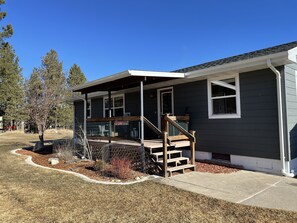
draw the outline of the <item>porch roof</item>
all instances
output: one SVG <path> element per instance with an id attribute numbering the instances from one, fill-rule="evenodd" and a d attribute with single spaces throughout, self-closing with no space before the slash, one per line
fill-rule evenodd
<path id="1" fill-rule="evenodd" d="M 94 92 L 103 91 L 116 91 L 139 86 L 140 81 L 143 81 L 144 85 L 167 81 L 172 79 L 183 78 L 185 77 L 185 73 L 177 72 L 164 72 L 154 71 L 132 70 L 128 70 L 116 74 L 86 83 L 72 88 L 72 92 L 80 92 L 83 94 Z"/>

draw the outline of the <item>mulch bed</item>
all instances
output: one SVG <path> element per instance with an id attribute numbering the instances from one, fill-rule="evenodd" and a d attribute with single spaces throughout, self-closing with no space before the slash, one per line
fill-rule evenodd
<path id="1" fill-rule="evenodd" d="M 51 165 L 48 160 L 50 158 L 54 158 L 57 156 L 54 154 L 41 154 L 33 152 L 28 150 L 22 150 L 24 149 L 20 150 L 17 150 L 17 153 L 20 154 L 30 156 L 32 157 L 32 161 L 37 164 L 42 166 L 49 167 L 55 169 L 60 169 L 64 170 L 71 171 L 82 174 L 92 179 L 102 181 L 116 181 L 120 180 L 112 177 L 107 177 L 100 174 L 100 171 L 95 171 L 92 169 L 94 162 L 92 161 L 82 161 L 66 163 L 66 162 L 60 160 L 60 162 L 59 163 L 55 165 Z M 132 177 L 129 179 L 125 180 L 121 180 L 123 182 L 133 180 L 137 177 L 143 177 L 144 175 L 145 174 L 139 172 L 133 171 L 132 173 Z"/>
<path id="2" fill-rule="evenodd" d="M 216 174 L 226 174 L 236 172 L 242 169 L 242 168 L 238 166 L 238 167 L 227 166 L 222 164 L 216 164 L 205 162 L 198 162 L 200 161 L 196 162 L 196 171 L 201 172 L 211 173 Z"/>
<path id="3" fill-rule="evenodd" d="M 100 171 L 95 171 L 92 169 L 94 162 L 90 161 L 83 161 L 67 163 L 63 161 L 60 161 L 59 164 L 51 165 L 47 159 L 56 157 L 56 154 L 41 154 L 33 152 L 29 150 L 25 150 L 17 150 L 17 153 L 24 155 L 31 156 L 33 162 L 42 166 L 48 167 L 56 169 L 60 169 L 64 170 L 71 171 L 82 174 L 92 179 L 102 181 L 119 181 L 116 178 L 102 175 Z M 237 172 L 242 168 L 233 166 L 228 166 L 221 164 L 213 163 L 209 163 L 205 161 L 196 161 L 196 172 L 202 172 L 216 174 L 227 174 Z M 145 174 L 139 172 L 133 171 L 133 177 L 127 180 L 120 180 L 125 182 L 126 181 L 133 180 L 137 177 L 143 177 Z M 177 172 L 172 175 L 178 174 Z"/>

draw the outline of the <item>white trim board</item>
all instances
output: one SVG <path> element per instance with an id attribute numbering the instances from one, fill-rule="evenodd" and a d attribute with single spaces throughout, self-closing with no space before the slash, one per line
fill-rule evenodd
<path id="1" fill-rule="evenodd" d="M 170 90 L 171 88 L 172 94 L 172 112 L 173 114 L 171 115 L 174 115 L 174 91 L 172 86 L 170 87 L 169 87 L 157 89 L 157 108 L 158 124 L 158 128 L 161 129 L 161 97 L 160 95 L 161 91 L 168 90 Z"/>
<path id="2" fill-rule="evenodd" d="M 234 155 L 230 155 L 230 164 L 236 165 L 243 166 L 244 169 L 249 170 L 256 171 L 281 175 L 281 161 L 279 160 L 263 158 L 244 156 Z M 198 160 L 211 160 L 212 158 L 212 153 L 210 152 L 199 151 L 195 151 L 195 158 Z M 291 163 L 291 169 L 294 169 L 292 168 L 293 166 L 297 172 L 297 158 L 292 162 Z M 183 155 L 187 157 L 190 157 L 190 150 L 183 150 Z"/>
<path id="3" fill-rule="evenodd" d="M 153 71 L 133 70 L 128 70 L 118 73 L 105 77 L 83 84 L 71 88 L 72 91 L 75 91 L 82 90 L 82 89 L 94 86 L 117 80 L 127 77 L 131 77 L 135 76 L 136 77 L 140 76 L 145 77 L 156 77 L 175 78 L 183 78 L 185 77 L 185 73 L 175 72 L 171 72 Z"/>

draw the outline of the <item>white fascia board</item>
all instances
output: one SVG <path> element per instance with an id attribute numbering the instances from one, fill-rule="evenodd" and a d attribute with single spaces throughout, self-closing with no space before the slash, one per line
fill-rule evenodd
<path id="1" fill-rule="evenodd" d="M 288 52 L 289 56 L 288 54 L 288 59 L 294 63 L 297 63 L 297 47 L 294 48 L 289 50 Z"/>
<path id="2" fill-rule="evenodd" d="M 72 91 L 79 90 L 84 88 L 91 87 L 96 85 L 113 81 L 119 79 L 124 78 L 130 76 L 141 76 L 146 77 L 144 76 L 151 77 L 158 77 L 177 78 L 183 78 L 185 77 L 185 73 L 167 72 L 150 71 L 134 70 L 128 70 L 113 75 L 98 79 L 75 87 L 71 88 Z"/>
<path id="3" fill-rule="evenodd" d="M 186 78 L 192 78 L 206 76 L 213 74 L 227 72 L 234 71 L 238 72 L 239 70 L 247 67 L 251 67 L 260 66 L 267 67 L 266 62 L 267 64 L 267 59 L 270 59 L 273 63 L 274 64 L 280 65 L 286 63 L 290 62 L 289 61 L 288 54 L 289 56 L 289 51 L 284 51 L 286 52 L 282 52 L 274 54 L 263 56 L 245 60 L 234 62 L 229 63 L 208 68 L 199 70 L 193 71 L 186 73 Z"/>
<path id="4" fill-rule="evenodd" d="M 85 88 L 94 86 L 100 84 L 116 80 L 122 78 L 127 77 L 132 75 L 128 72 L 130 71 L 122 71 L 124 72 L 117 73 L 113 75 L 112 75 L 102 78 L 92 81 L 86 83 L 81 85 L 76 86 L 70 89 L 73 91 L 78 90 Z"/>
<path id="5" fill-rule="evenodd" d="M 136 70 L 129 70 L 129 72 L 131 75 L 132 76 L 156 77 L 160 77 L 175 78 L 183 78 L 185 77 L 185 73 L 169 72 L 150 71 Z"/>

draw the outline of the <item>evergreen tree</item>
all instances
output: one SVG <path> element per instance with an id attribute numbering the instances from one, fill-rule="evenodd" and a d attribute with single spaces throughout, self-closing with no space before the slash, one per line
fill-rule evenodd
<path id="1" fill-rule="evenodd" d="M 19 60 L 14 51 L 11 45 L 7 43 L 0 48 L 0 108 L 4 113 L 4 120 L 9 121 L 11 126 L 15 122 L 14 124 L 18 125 L 20 121 L 24 120 L 25 115 L 24 110 L 24 89 L 23 80 L 21 72 L 22 69 L 19 66 Z"/>
<path id="2" fill-rule="evenodd" d="M 7 25 L 3 27 L 2 26 L 2 31 L 0 31 L 0 43 L 3 44 L 4 44 L 4 40 L 7 38 L 11 37 L 13 34 L 13 30 L 12 25 L 9 24 Z M 6 17 L 7 13 L 5 12 L 0 12 L 0 21 L 1 21 Z M 0 0 L 0 6 L 4 4 L 5 4 L 5 0 Z"/>
<path id="3" fill-rule="evenodd" d="M 69 87 L 74 87 L 74 86 L 82 84 L 86 82 L 86 78 L 84 74 L 81 70 L 79 66 L 76 64 L 74 64 L 70 69 L 68 78 L 67 79 L 67 83 Z"/>
<path id="4" fill-rule="evenodd" d="M 64 101 L 55 108 L 52 112 L 50 116 L 50 121 L 52 126 L 59 127 L 68 128 L 72 127 L 73 123 L 73 105 L 70 104 L 65 101 Z M 74 64 L 70 69 L 69 74 L 67 78 L 67 87 L 71 87 L 82 84 L 86 82 L 86 78 L 80 68 L 77 64 Z M 67 97 L 71 97 L 71 92 L 69 89 L 66 94 Z"/>
<path id="5" fill-rule="evenodd" d="M 52 50 L 45 55 L 42 60 L 42 64 L 40 68 L 34 68 L 30 78 L 27 82 L 26 87 L 27 87 L 26 92 L 28 108 L 28 112 L 31 118 L 35 123 L 37 127 L 40 141 L 43 145 L 44 139 L 44 132 L 48 126 L 49 117 L 52 111 L 64 100 L 66 91 L 65 84 L 65 76 L 63 72 L 62 66 L 62 62 L 59 61 L 58 55 L 56 51 Z"/>

